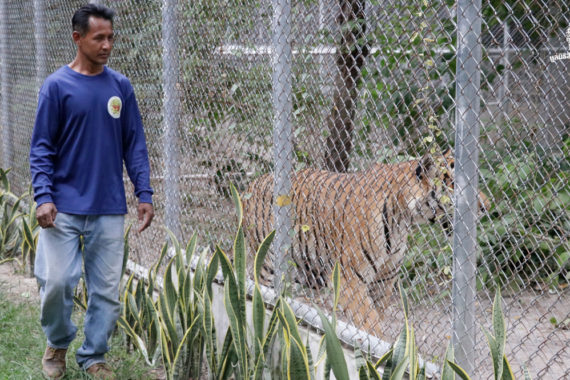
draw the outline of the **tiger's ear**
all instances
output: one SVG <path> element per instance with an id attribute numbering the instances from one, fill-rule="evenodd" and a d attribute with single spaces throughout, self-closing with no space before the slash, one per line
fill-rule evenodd
<path id="1" fill-rule="evenodd" d="M 420 181 L 425 177 L 435 177 L 437 173 L 436 164 L 431 154 L 427 153 L 419 160 L 416 169 L 416 175 Z"/>

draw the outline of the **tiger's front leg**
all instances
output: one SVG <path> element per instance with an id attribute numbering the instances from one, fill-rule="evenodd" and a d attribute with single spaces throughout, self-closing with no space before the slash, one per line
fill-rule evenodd
<path id="1" fill-rule="evenodd" d="M 383 308 L 376 304 L 369 293 L 367 284 L 362 281 L 353 273 L 348 269 L 342 269 L 342 276 L 341 293 L 339 303 L 342 309 L 349 317 L 353 322 L 356 327 L 364 330 L 370 334 L 381 337 L 381 324 L 383 317 L 381 311 Z"/>
<path id="2" fill-rule="evenodd" d="M 378 309 L 385 310 L 395 302 L 391 298 L 394 291 L 396 282 L 399 276 L 400 270 L 403 260 L 403 249 L 401 252 L 393 257 L 392 260 L 384 263 L 379 271 L 374 278 L 369 281 L 368 286 L 368 293 L 371 298 Z"/>

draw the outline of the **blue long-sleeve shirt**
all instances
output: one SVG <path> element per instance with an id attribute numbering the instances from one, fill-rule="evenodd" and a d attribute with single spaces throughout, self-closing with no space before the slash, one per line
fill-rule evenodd
<path id="1" fill-rule="evenodd" d="M 30 152 L 30 165 L 34 195 L 37 205 L 53 202 L 59 211 L 72 214 L 89 215 L 126 214 L 127 210 L 123 176 L 123 161 L 140 202 L 151 203 L 153 190 L 150 186 L 150 171 L 146 143 L 140 114 L 132 86 L 126 77 L 105 66 L 102 73 L 92 76 L 83 75 L 64 65 L 47 78 L 39 93 L 38 105 Z"/>

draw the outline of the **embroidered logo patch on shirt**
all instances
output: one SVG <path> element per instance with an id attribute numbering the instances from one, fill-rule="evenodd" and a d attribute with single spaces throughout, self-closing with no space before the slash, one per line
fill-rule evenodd
<path id="1" fill-rule="evenodd" d="M 109 100 L 107 105 L 110 116 L 116 119 L 120 117 L 120 115 L 122 107 L 122 102 L 120 98 L 116 96 L 112 96 Z"/>

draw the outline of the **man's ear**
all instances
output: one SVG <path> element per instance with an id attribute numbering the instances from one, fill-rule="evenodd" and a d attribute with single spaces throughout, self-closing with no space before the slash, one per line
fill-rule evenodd
<path id="1" fill-rule="evenodd" d="M 72 38 L 75 44 L 77 44 L 79 41 L 81 37 L 81 34 L 77 31 L 73 31 L 72 34 Z"/>
<path id="2" fill-rule="evenodd" d="M 435 177 L 436 173 L 436 165 L 434 160 L 431 154 L 427 153 L 419 160 L 416 169 L 416 175 L 420 181 L 425 177 Z"/>

